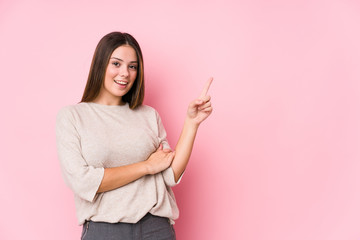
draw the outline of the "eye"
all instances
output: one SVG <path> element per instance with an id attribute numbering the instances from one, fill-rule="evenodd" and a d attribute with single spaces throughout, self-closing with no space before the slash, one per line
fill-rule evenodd
<path id="1" fill-rule="evenodd" d="M 133 70 L 137 70 L 137 66 L 135 65 L 130 65 L 129 68 Z"/>
<path id="2" fill-rule="evenodd" d="M 112 62 L 112 66 L 113 65 L 117 67 L 120 66 L 120 63 L 115 61 L 116 62 Z"/>

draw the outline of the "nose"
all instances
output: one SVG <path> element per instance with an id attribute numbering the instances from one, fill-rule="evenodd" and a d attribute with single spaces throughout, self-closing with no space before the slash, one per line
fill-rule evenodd
<path id="1" fill-rule="evenodd" d="M 120 76 L 125 78 L 128 77 L 129 73 L 128 67 L 124 64 L 122 65 L 124 66 L 121 66 L 119 73 Z"/>

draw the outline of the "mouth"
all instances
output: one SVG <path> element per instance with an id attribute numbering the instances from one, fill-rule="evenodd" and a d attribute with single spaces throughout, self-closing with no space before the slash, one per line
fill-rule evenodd
<path id="1" fill-rule="evenodd" d="M 128 83 L 127 81 L 121 80 L 114 80 L 115 83 L 121 86 L 125 87 Z"/>

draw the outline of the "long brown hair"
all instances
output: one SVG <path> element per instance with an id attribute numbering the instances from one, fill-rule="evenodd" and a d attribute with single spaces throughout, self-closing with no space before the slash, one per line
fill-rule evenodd
<path id="1" fill-rule="evenodd" d="M 94 100 L 98 95 L 102 87 L 105 76 L 105 74 L 111 55 L 116 48 L 123 45 L 128 45 L 132 47 L 135 51 L 137 55 L 138 61 L 138 66 L 137 75 L 134 83 L 132 87 L 127 94 L 125 94 L 122 98 L 123 101 L 129 103 L 130 108 L 134 109 L 142 104 L 144 99 L 145 86 L 144 85 L 144 69 L 143 58 L 140 46 L 134 37 L 127 33 L 115 32 L 111 32 L 103 37 L 99 42 L 95 50 L 92 61 L 90 69 L 86 86 L 82 97 L 81 102 L 90 102 Z"/>

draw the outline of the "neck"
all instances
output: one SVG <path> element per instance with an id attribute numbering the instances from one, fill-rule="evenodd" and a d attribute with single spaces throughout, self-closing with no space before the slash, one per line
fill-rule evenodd
<path id="1" fill-rule="evenodd" d="M 95 98 L 92 102 L 104 105 L 110 105 L 108 106 L 115 105 L 125 105 L 125 103 L 120 96 L 120 98 L 108 98 L 104 96 L 100 96 L 102 95 L 100 93 L 99 96 Z"/>

